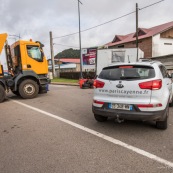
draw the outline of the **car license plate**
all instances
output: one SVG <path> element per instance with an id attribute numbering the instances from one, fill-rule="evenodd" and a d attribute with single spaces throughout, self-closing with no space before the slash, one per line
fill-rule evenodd
<path id="1" fill-rule="evenodd" d="M 110 109 L 115 109 L 128 110 L 132 110 L 132 105 L 122 104 L 110 103 L 109 106 Z"/>

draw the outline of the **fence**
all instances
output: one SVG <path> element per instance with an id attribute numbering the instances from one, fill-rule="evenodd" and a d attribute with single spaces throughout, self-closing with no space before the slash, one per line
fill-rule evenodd
<path id="1" fill-rule="evenodd" d="M 61 78 L 74 79 L 79 79 L 80 77 L 80 72 L 60 72 L 60 76 Z M 87 77 L 91 78 L 94 78 L 96 74 L 94 73 L 96 72 L 82 72 L 83 78 L 89 78 Z"/>

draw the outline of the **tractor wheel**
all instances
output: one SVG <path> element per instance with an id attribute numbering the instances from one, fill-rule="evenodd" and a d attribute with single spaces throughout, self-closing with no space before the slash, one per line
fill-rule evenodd
<path id="1" fill-rule="evenodd" d="M 1 84 L 0 87 L 0 103 L 3 102 L 6 96 L 5 90 L 3 86 Z"/>
<path id="2" fill-rule="evenodd" d="M 35 98 L 38 94 L 39 90 L 39 86 L 38 85 L 34 80 L 28 79 L 23 81 L 22 81 L 19 86 L 19 93 L 22 98 L 26 99 L 30 99 Z"/>

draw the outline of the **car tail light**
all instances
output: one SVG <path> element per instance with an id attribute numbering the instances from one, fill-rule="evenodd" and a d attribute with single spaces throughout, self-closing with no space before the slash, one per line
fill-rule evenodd
<path id="1" fill-rule="evenodd" d="M 94 87 L 97 88 L 103 88 L 105 83 L 101 81 L 97 80 L 95 80 L 94 83 Z"/>
<path id="2" fill-rule="evenodd" d="M 133 68 L 133 66 L 119 66 L 119 68 Z"/>
<path id="3" fill-rule="evenodd" d="M 160 89 L 162 86 L 162 80 L 158 79 L 160 80 L 154 80 L 146 82 L 139 83 L 139 87 L 142 89 L 159 90 L 157 89 Z"/>
<path id="4" fill-rule="evenodd" d="M 100 101 L 94 100 L 93 102 L 97 104 L 99 104 L 103 105 L 105 103 Z"/>
<path id="5" fill-rule="evenodd" d="M 149 108 L 162 107 L 162 104 L 160 103 L 156 104 L 138 104 L 138 106 L 137 104 L 138 108 Z"/>
<path id="6" fill-rule="evenodd" d="M 93 100 L 93 106 L 98 107 L 102 108 L 101 107 L 103 106 L 104 102 L 95 100 Z"/>

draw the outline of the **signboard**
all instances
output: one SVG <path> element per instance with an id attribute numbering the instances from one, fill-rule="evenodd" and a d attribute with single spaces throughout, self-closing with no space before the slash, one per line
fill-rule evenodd
<path id="1" fill-rule="evenodd" d="M 85 48 L 87 49 L 82 49 L 82 65 L 84 69 L 95 69 L 96 58 L 97 54 L 97 48 Z"/>

